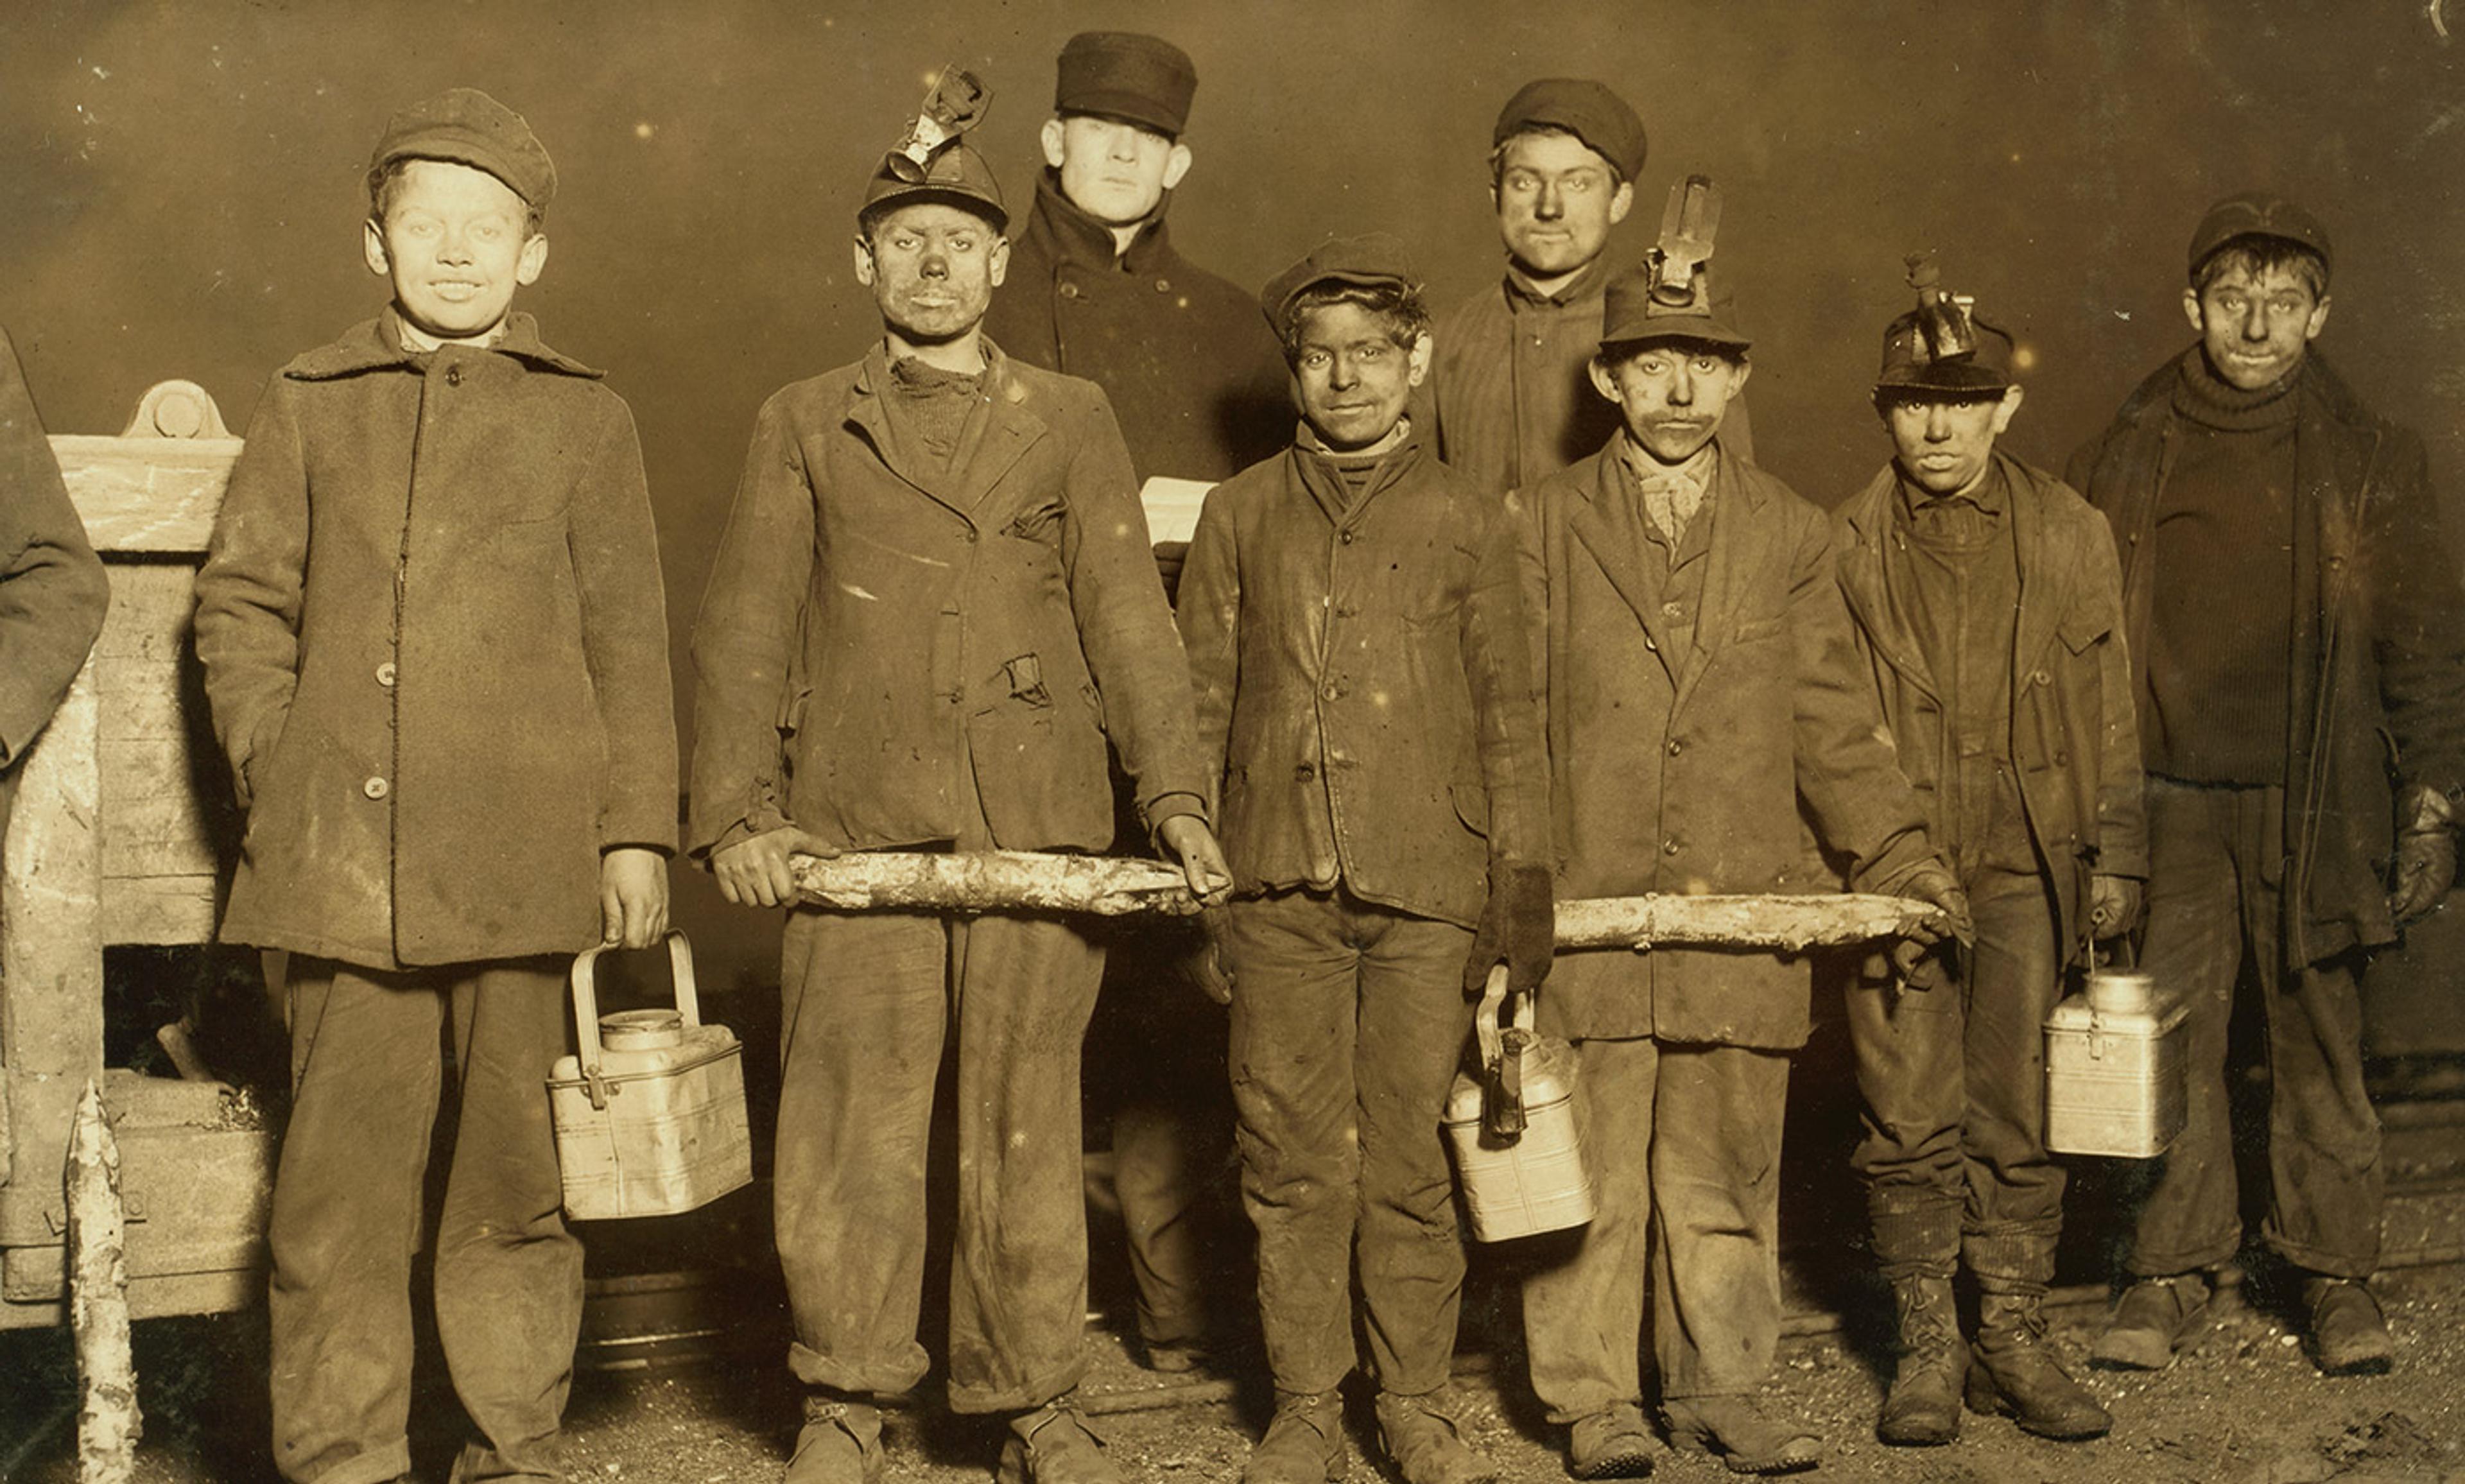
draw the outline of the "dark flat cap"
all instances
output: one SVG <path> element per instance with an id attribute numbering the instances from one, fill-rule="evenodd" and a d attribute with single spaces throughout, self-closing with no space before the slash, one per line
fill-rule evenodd
<path id="1" fill-rule="evenodd" d="M 1071 37 L 1058 57 L 1055 107 L 1056 112 L 1092 114 L 1123 120 L 1176 137 L 1184 131 L 1197 80 L 1193 62 L 1179 47 L 1155 36 L 1133 33 L 1088 32 Z"/>
<path id="2" fill-rule="evenodd" d="M 1007 229 L 1009 214 L 993 172 L 982 156 L 963 142 L 962 136 L 979 124 L 989 108 L 990 89 L 964 68 L 948 67 L 939 76 L 902 139 L 884 157 L 870 179 L 858 215 L 860 221 L 881 210 L 913 203 L 940 202 L 968 210 L 988 220 L 997 233 Z"/>
<path id="3" fill-rule="evenodd" d="M 1410 289 L 1419 286 L 1402 241 L 1389 233 L 1376 233 L 1358 236 L 1329 238 L 1265 286 L 1260 295 L 1261 306 L 1271 325 L 1280 334 L 1289 306 L 1303 291 L 1325 281 L 1366 286 L 1392 285 Z"/>
<path id="4" fill-rule="evenodd" d="M 497 177 L 533 208 L 545 208 L 555 191 L 558 177 L 549 156 L 522 117 L 476 88 L 455 88 L 393 114 L 372 155 L 369 169 L 372 176 L 396 160 L 411 159 L 441 160 L 469 166 Z"/>
<path id="5" fill-rule="evenodd" d="M 2294 242 L 2316 252 L 2325 265 L 2334 266 L 2329 234 L 2320 220 L 2296 203 L 2265 191 L 2251 191 L 2230 196 L 2208 209 L 2192 236 L 2188 252 L 2188 272 L 2194 277 L 2211 255 L 2235 237 L 2260 234 Z"/>
<path id="6" fill-rule="evenodd" d="M 1655 296 L 1654 276 L 1649 266 L 1635 266 L 1612 279 L 1606 289 L 1601 342 L 1602 348 L 1665 341 L 1686 341 L 1745 349 L 1752 341 L 1725 320 L 1722 308 L 1713 299 L 1708 263 L 1694 268 L 1690 297 L 1682 303 L 1668 302 Z"/>
<path id="7" fill-rule="evenodd" d="M 1632 107 L 1607 85 L 1587 79 L 1548 78 L 1534 80 L 1517 92 L 1500 113 L 1494 131 L 1493 145 L 1501 144 L 1516 133 L 1540 126 L 1565 129 L 1610 162 L 1626 181 L 1634 181 L 1647 160 L 1648 143 L 1644 125 Z"/>

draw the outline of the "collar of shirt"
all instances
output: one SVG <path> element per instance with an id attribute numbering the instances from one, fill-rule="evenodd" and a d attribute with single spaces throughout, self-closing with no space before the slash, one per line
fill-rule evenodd
<path id="1" fill-rule="evenodd" d="M 1690 492 L 1698 501 L 1710 487 L 1718 463 L 1718 439 L 1710 440 L 1679 465 L 1663 464 L 1636 444 L 1631 433 L 1622 432 L 1618 442 L 1619 454 L 1639 491 L 1666 490 Z"/>
<path id="2" fill-rule="evenodd" d="M 1173 194 L 1166 189 L 1153 210 L 1140 222 L 1126 251 L 1119 249 L 1111 228 L 1070 200 L 1059 187 L 1057 167 L 1048 166 L 1039 180 L 1034 210 L 1047 225 L 1064 259 L 1081 264 L 1142 273 L 1152 260 L 1165 252 L 1168 238 L 1166 218 Z"/>
<path id="3" fill-rule="evenodd" d="M 2001 516 L 2010 506 L 2010 493 L 2007 480 L 1994 457 L 1990 456 L 1977 476 L 1960 490 L 1939 495 L 1925 489 L 1895 467 L 1903 509 L 1912 516 L 1928 509 L 1952 507 L 1965 504 L 1988 516 Z"/>
<path id="4" fill-rule="evenodd" d="M 1553 292 L 1543 293 L 1511 262 L 1504 275 L 1509 308 L 1519 311 L 1528 308 L 1564 308 L 1588 296 L 1598 298 L 1604 293 L 1609 268 L 1606 253 L 1584 267 Z"/>

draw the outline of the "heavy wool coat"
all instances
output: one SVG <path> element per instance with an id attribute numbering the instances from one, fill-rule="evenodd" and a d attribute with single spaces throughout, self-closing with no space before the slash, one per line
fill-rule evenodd
<path id="1" fill-rule="evenodd" d="M 1188 671 L 1158 580 L 1125 451 L 1102 391 L 1091 383 L 1021 365 L 988 343 L 988 374 L 945 473 L 916 463 L 895 433 L 883 400 L 891 368 L 878 343 L 861 362 L 785 388 L 763 407 L 693 636 L 698 683 L 690 838 L 697 853 L 791 823 L 846 850 L 886 849 L 955 841 L 981 817 L 1004 850 L 1104 850 L 1116 832 L 1106 742 L 1117 750 L 1145 824 L 1203 809 Z"/>
<path id="2" fill-rule="evenodd" d="M 1323 453 L 1298 445 L 1217 486 L 1206 502 L 1185 571 L 1178 610 L 1197 695 L 1201 748 L 1223 777 L 1223 840 L 1240 891 L 1342 879 L 1356 896 L 1411 914 L 1474 926 L 1487 898 L 1493 867 L 1545 860 L 1547 791 L 1520 599 L 1515 533 L 1498 499 L 1442 463 L 1416 435 L 1384 456 L 1366 487 L 1346 506 L 1340 477 Z"/>
<path id="3" fill-rule="evenodd" d="M 214 722 L 249 821 L 222 936 L 383 969 L 577 950 L 600 940 L 599 858 L 611 847 L 674 848 L 677 757 L 663 591 L 652 515 L 631 410 L 591 370 L 543 345 L 530 316 L 516 314 L 497 345 L 407 352 L 390 311 L 282 368 L 253 417 L 197 582 L 196 640 Z"/>
<path id="4" fill-rule="evenodd" d="M 1188 261 L 1172 245 L 1162 207 L 1120 255 L 1109 229 L 1066 200 L 1049 168 L 1039 180 L 1033 215 L 1013 246 L 1003 288 L 994 295 L 985 330 L 1015 362 L 1094 380 L 1110 398 L 1136 476 L 1219 480 L 1274 453 L 1289 435 L 1293 415 L 1282 354 L 1252 294 Z"/>
<path id="5" fill-rule="evenodd" d="M 2282 930 L 2287 963 L 2298 965 L 2395 940 L 2385 875 L 2393 848 L 2396 785 L 2421 784 L 2455 795 L 2465 787 L 2465 593 L 2430 488 L 2426 454 L 2415 434 L 2370 412 L 2314 347 L 2298 369 L 2293 553 L 2294 633 L 2289 657 L 2284 838 L 2288 849 Z M 2175 422 L 2170 404 L 2180 361 L 2169 361 L 2131 393 L 2107 430 L 2073 456 L 2067 480 L 2111 520 L 2121 554 L 2125 626 L 2138 679 L 2145 662 L 2154 582 L 2154 524 Z"/>
<path id="6" fill-rule="evenodd" d="M 2146 878 L 2147 865 L 2143 781 L 2128 653 L 2121 627 L 2120 576 L 2108 522 L 2067 486 L 1999 450 L 1992 455 L 2006 476 L 2019 583 L 2014 652 L 2010 660 L 2010 739 L 2031 839 L 2051 872 L 2057 906 L 2058 943 L 2076 943 L 2093 874 Z M 1926 654 L 1890 599 L 1894 503 L 1899 498 L 1898 475 L 1889 466 L 1834 513 L 1838 579 L 1855 624 L 1854 633 L 1895 737 L 1902 770 L 1926 802 L 1944 782 L 1947 718 Z"/>
<path id="7" fill-rule="evenodd" d="M 1829 521 L 1822 512 L 1725 447 L 1697 522 L 1710 521 L 1702 594 L 1688 635 L 1659 607 L 1646 554 L 1616 536 L 1608 502 L 1621 498 L 1620 432 L 1601 452 L 1510 498 L 1521 518 L 1525 607 L 1545 714 L 1559 899 L 1648 894 L 1817 893 L 1836 889 L 1803 839 L 1810 821 L 1824 847 L 1854 863 L 1860 883 L 1881 887 L 1930 857 L 1919 805 L 1901 773 L 1834 576 Z M 1561 953 L 1540 1004 L 1543 1026 L 1575 1038 L 1639 1038 L 1778 1050 L 1801 1045 L 1810 1031 L 1810 969 L 1806 962 L 1766 952 L 1662 948 L 1640 954 L 1621 948 Z"/>
<path id="8" fill-rule="evenodd" d="M 99 633 L 108 606 L 110 585 L 65 488 L 10 340 L 0 329 L 0 835 L 4 837 L 21 758 L 65 695 Z"/>

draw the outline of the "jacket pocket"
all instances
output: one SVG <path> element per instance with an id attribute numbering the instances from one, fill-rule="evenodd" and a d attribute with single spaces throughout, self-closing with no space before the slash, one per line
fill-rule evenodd
<path id="1" fill-rule="evenodd" d="M 1456 781 L 1449 786 L 1455 814 L 1465 828 L 1475 834 L 1486 838 L 1489 833 L 1489 800 L 1484 784 L 1473 781 Z"/>
<path id="2" fill-rule="evenodd" d="M 1785 630 L 1787 621 L 1785 617 L 1771 617 L 1742 622 L 1735 631 L 1733 642 L 1742 644 L 1755 642 L 1778 635 Z"/>

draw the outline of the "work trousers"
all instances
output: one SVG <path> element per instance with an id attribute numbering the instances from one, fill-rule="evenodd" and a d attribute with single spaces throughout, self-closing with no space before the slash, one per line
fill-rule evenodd
<path id="1" fill-rule="evenodd" d="M 1640 1356 L 1649 1292 L 1652 1341 L 1664 1400 L 1749 1394 L 1765 1379 L 1779 1336 L 1778 1191 L 1788 1062 L 1785 1053 L 1733 1047 L 1671 1043 L 1643 1038 L 1577 1041 L 1577 1085 L 1599 1209 L 1590 1224 L 1577 1230 L 1535 1239 L 1522 1292 L 1532 1384 L 1553 1421 L 1566 1423 L 1641 1397 Z"/>
<path id="2" fill-rule="evenodd" d="M 1981 867 L 1965 875 L 1978 934 L 1973 951 L 1949 956 L 1950 943 L 1934 950 L 1953 971 L 1928 989 L 1892 983 L 1859 984 L 1848 990 L 1847 1016 L 1862 1104 L 1863 1135 L 1852 1161 L 1865 1182 L 1877 1267 L 1886 1279 L 1951 1275 L 1965 1244 L 1973 1272 L 1988 1291 L 2041 1288 L 2050 1281 L 2066 1176 L 2045 1147 L 2043 1024 L 2061 994 L 2064 960 L 2050 886 L 2041 875 Z"/>
<path id="3" fill-rule="evenodd" d="M 800 908 L 786 926 L 783 962 L 782 1088 L 775 1156 L 775 1232 L 795 1330 L 789 1365 L 806 1384 L 854 1392 L 906 1391 L 924 1376 L 928 1359 L 918 1338 L 925 1250 L 926 1163 L 935 1091 L 947 1036 L 956 1036 L 956 1234 L 949 1283 L 949 1405 L 959 1412 L 1026 1411 L 1075 1386 L 1085 1369 L 1086 1241 L 1079 1096 L 1081 1045 L 1102 974 L 1103 949 L 1069 923 L 997 916 L 970 919 L 907 913 L 838 914 Z"/>
<path id="4" fill-rule="evenodd" d="M 2270 1189 L 2262 1238 L 2275 1252 L 2300 1268 L 2345 1277 L 2366 1277 L 2377 1266 L 2384 1188 L 2379 1124 L 2364 1087 L 2357 955 L 2288 965 L 2281 943 L 2284 799 L 2276 786 L 2199 786 L 2152 776 L 2146 787 L 2151 858 L 2143 963 L 2162 996 L 2187 1003 L 2188 1096 L 2185 1130 L 2157 1163 L 2155 1179 L 2138 1217 L 2128 1266 L 2138 1275 L 2164 1275 L 2222 1264 L 2237 1251 L 2241 1234 L 2227 1071 L 2229 1028 L 2238 984 L 2248 984 L 2261 1012 L 2270 1086 L 2267 1137 Z"/>
<path id="5" fill-rule="evenodd" d="M 562 1189 L 545 1080 L 567 1043 L 568 1001 L 561 963 L 534 959 L 391 973 L 298 956 L 289 964 L 294 1103 L 278 1167 L 269 1229 L 272 1415 L 276 1462 L 285 1478 L 321 1484 L 375 1484 L 411 1469 L 406 1435 L 412 1366 L 411 1265 L 421 1238 L 425 1173 L 442 1086 L 441 1033 L 452 1033 L 459 1118 L 435 1239 L 433 1288 L 438 1335 L 453 1384 L 477 1434 L 454 1464 L 455 1481 L 557 1477 L 554 1452 L 583 1303 L 583 1251 L 562 1220 Z"/>
<path id="6" fill-rule="evenodd" d="M 1246 1208 L 1257 1231 L 1258 1293 L 1270 1370 L 1278 1392 L 1331 1392 L 1356 1364 L 1352 1282 L 1356 1252 L 1370 1372 L 1384 1392 L 1422 1396 L 1446 1384 L 1455 1343 L 1465 1263 L 1440 1119 L 1473 1021 L 1461 981 L 1473 935 L 1462 927 L 1366 903 L 1342 889 L 1288 890 L 1231 904 L 1229 929 L 1234 979 L 1230 1056 Z"/>

